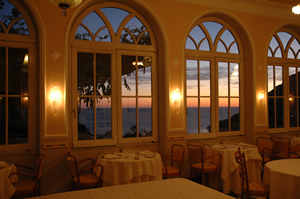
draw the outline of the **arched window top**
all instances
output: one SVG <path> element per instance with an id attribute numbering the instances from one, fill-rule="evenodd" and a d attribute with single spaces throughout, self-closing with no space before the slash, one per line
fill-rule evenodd
<path id="1" fill-rule="evenodd" d="M 268 57 L 283 58 L 296 59 L 300 59 L 300 55 L 299 54 L 300 50 L 300 46 L 299 39 L 296 35 L 291 33 L 292 32 L 284 31 L 280 31 L 276 33 L 275 33 L 272 38 L 269 44 L 268 51 Z"/>
<path id="2" fill-rule="evenodd" d="M 209 51 L 227 53 L 236 54 L 240 54 L 239 43 L 236 38 L 235 34 L 232 28 L 227 24 L 214 21 L 203 21 L 205 22 L 198 23 L 190 32 L 187 38 L 186 43 L 186 49 L 205 51 Z"/>
<path id="3" fill-rule="evenodd" d="M 30 35 L 29 32 L 26 21 L 25 21 L 24 17 L 19 11 L 13 4 L 6 0 L 2 0 L 0 3 L 1 14 L 0 15 L 0 33 L 10 34 L 23 35 Z"/>
<path id="4" fill-rule="evenodd" d="M 151 30 L 148 24 L 144 18 L 134 11 L 128 10 L 124 8 L 110 7 L 97 7 L 90 12 L 84 15 L 82 20 L 79 23 L 75 36 L 75 40 L 83 40 L 103 42 L 121 43 L 126 44 L 143 45 L 152 46 L 153 41 L 151 41 Z"/>

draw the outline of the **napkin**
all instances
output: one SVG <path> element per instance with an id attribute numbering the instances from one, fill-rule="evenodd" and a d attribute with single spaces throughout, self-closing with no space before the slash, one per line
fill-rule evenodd
<path id="1" fill-rule="evenodd" d="M 103 158 L 110 159 L 117 159 L 122 157 L 118 154 L 107 154 L 103 156 L 105 157 Z"/>
<path id="2" fill-rule="evenodd" d="M 212 148 L 221 149 L 225 149 L 226 147 L 222 145 L 215 144 L 210 147 Z"/>
<path id="3" fill-rule="evenodd" d="M 137 151 L 136 154 L 139 155 L 153 155 L 153 152 L 152 152 L 148 150 L 145 150 L 141 151 Z"/>
<path id="4" fill-rule="evenodd" d="M 0 168 L 5 168 L 7 165 L 7 163 L 3 161 L 0 161 Z"/>

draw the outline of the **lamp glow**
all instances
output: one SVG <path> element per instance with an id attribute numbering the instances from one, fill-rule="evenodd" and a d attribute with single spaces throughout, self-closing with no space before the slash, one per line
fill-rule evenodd
<path id="1" fill-rule="evenodd" d="M 176 108 L 177 115 L 179 113 L 179 109 L 181 98 L 180 91 L 179 93 L 179 88 L 178 88 L 174 90 L 171 97 L 173 106 Z"/>
<path id="2" fill-rule="evenodd" d="M 265 104 L 264 103 L 264 90 L 258 94 L 258 98 L 260 102 L 261 105 Z"/>
<path id="3" fill-rule="evenodd" d="M 60 90 L 56 87 L 54 87 L 50 92 L 49 96 L 50 104 L 51 102 L 53 109 L 54 107 L 55 115 L 55 116 L 57 115 L 56 111 L 58 107 L 61 103 L 61 94 Z"/>
<path id="4" fill-rule="evenodd" d="M 300 4 L 298 4 L 298 5 L 293 7 L 292 10 L 293 13 L 299 15 L 300 13 Z"/>

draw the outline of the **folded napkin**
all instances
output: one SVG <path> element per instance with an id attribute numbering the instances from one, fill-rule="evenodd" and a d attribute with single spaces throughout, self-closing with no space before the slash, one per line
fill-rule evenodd
<path id="1" fill-rule="evenodd" d="M 104 158 L 109 159 L 117 159 L 123 157 L 121 155 L 117 154 L 106 154 L 105 153 Z"/>
<path id="2" fill-rule="evenodd" d="M 221 149 L 225 149 L 226 147 L 227 146 L 215 144 L 210 147 L 212 148 Z"/>
<path id="3" fill-rule="evenodd" d="M 246 143 L 240 142 L 238 143 L 236 143 L 236 145 L 241 146 L 249 146 L 251 145 Z"/>
<path id="4" fill-rule="evenodd" d="M 153 152 L 152 152 L 148 150 L 145 150 L 141 151 L 137 151 L 136 154 L 139 155 L 153 155 Z"/>
<path id="5" fill-rule="evenodd" d="M 4 168 L 7 167 L 7 163 L 3 161 L 0 161 L 0 168 Z"/>

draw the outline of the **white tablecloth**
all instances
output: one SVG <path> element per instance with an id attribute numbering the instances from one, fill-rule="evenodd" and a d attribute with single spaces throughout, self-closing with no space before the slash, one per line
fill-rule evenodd
<path id="1" fill-rule="evenodd" d="M 104 169 L 103 176 L 102 175 L 103 182 L 103 186 L 117 185 L 126 184 L 137 182 L 142 182 L 158 180 L 162 180 L 162 163 L 161 156 L 156 153 L 154 157 L 149 158 L 144 155 L 137 155 L 135 151 L 132 151 L 125 154 L 123 153 L 119 153 L 122 157 L 119 159 L 107 159 L 102 155 L 99 156 L 96 164 L 102 164 Z M 96 167 L 94 170 L 98 176 L 100 175 L 99 171 Z M 140 159 L 135 159 L 136 155 Z"/>
<path id="2" fill-rule="evenodd" d="M 8 199 L 14 194 L 15 190 L 14 186 L 11 183 L 9 179 L 9 176 L 11 172 L 16 172 L 17 170 L 14 164 L 8 164 L 8 166 L 0 169 L 0 198 L 3 199 Z M 11 181 L 13 182 L 17 182 L 18 180 L 18 179 L 17 175 L 12 175 L 11 177 Z"/>
<path id="3" fill-rule="evenodd" d="M 262 159 L 258 151 L 257 147 L 253 146 L 249 147 L 243 146 L 242 142 L 239 146 L 235 144 L 226 144 L 209 146 L 205 145 L 205 158 L 215 153 L 221 153 L 222 157 L 221 171 L 222 187 L 224 193 L 229 193 L 232 191 L 237 194 L 241 194 L 241 180 L 239 174 L 238 164 L 235 159 L 235 154 L 240 146 L 241 151 L 245 154 L 246 163 L 248 172 L 249 182 L 261 182 L 261 169 L 260 164 Z M 209 179 L 209 186 L 216 188 L 217 184 L 215 179 L 217 175 L 215 175 Z M 217 164 L 218 160 L 217 157 L 207 161 Z"/>
<path id="4" fill-rule="evenodd" d="M 263 180 L 264 178 L 264 183 L 265 183 L 270 186 L 270 199 L 293 199 L 300 198 L 300 159 L 285 159 L 281 160 L 277 160 L 271 161 L 265 164 L 264 173 Z"/>
<path id="5" fill-rule="evenodd" d="M 234 199 L 234 198 L 212 189 L 202 185 L 183 178 L 176 178 L 170 179 L 157 181 L 138 183 L 134 183 L 130 184 L 115 186 L 91 189 L 76 191 L 54 194 L 46 196 L 36 197 L 34 199 L 87 199 L 98 199 L 102 198 L 107 199 Z"/>

